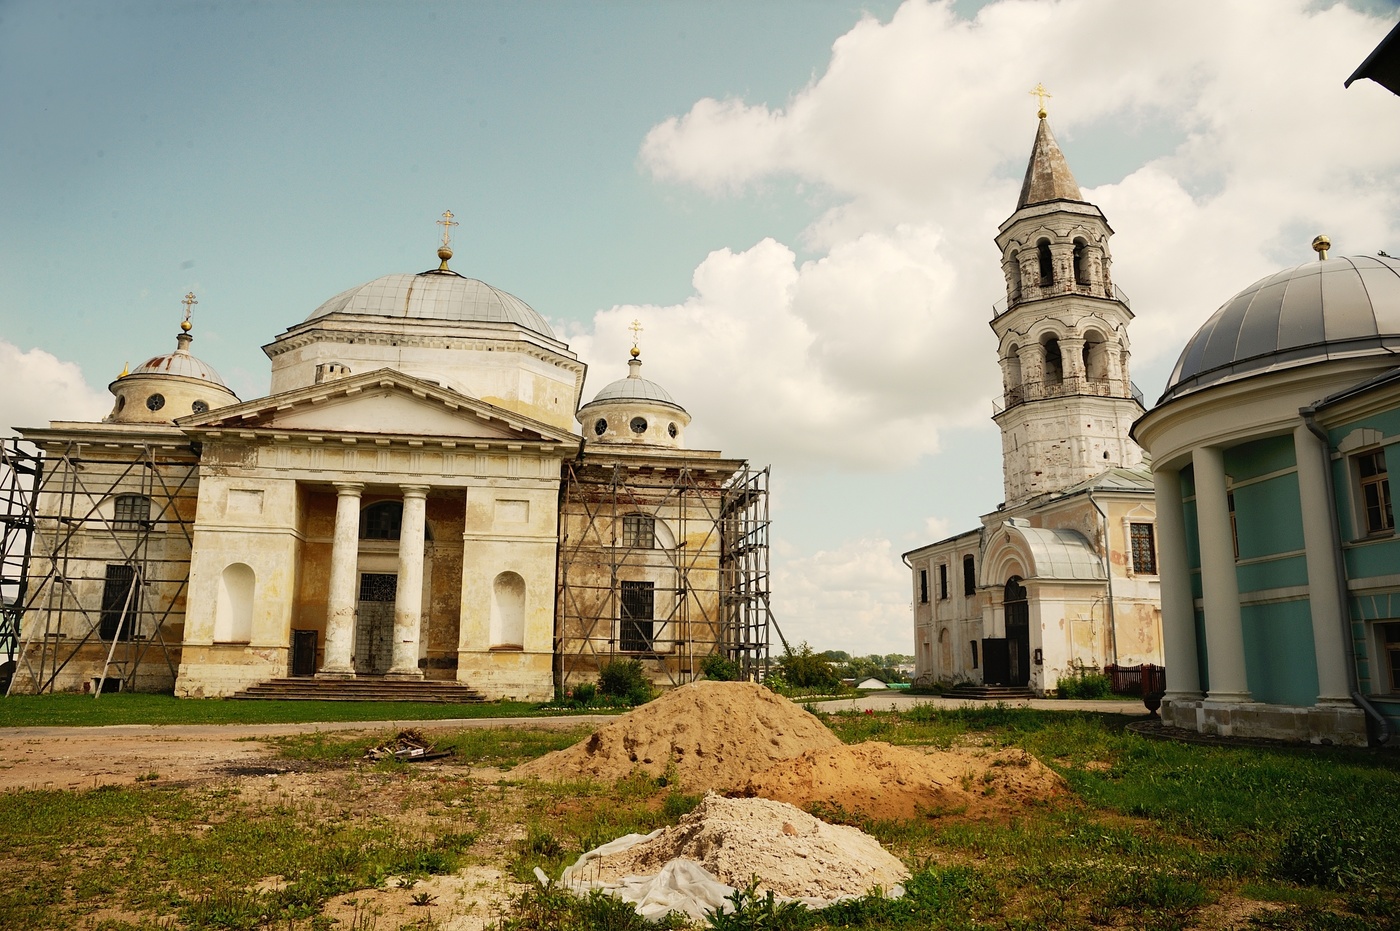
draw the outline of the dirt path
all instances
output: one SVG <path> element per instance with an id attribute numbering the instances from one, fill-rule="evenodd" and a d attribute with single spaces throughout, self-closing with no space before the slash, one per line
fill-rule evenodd
<path id="1" fill-rule="evenodd" d="M 410 726 L 426 732 L 481 727 L 568 727 L 583 723 L 600 724 L 612 719 L 608 716 L 568 716 L 546 718 L 455 719 L 420 722 L 392 721 L 256 725 L 127 725 L 96 727 L 44 727 L 0 729 L 0 791 L 31 789 L 80 789 L 158 779 L 163 782 L 197 780 L 248 772 L 276 762 L 266 737 L 316 732 L 360 733 L 392 732 Z"/>

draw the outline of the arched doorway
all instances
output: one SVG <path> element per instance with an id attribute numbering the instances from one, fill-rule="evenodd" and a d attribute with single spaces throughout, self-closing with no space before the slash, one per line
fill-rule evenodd
<path id="1" fill-rule="evenodd" d="M 1012 576 L 1005 585 L 1003 603 L 1008 654 L 1008 685 L 1023 688 L 1030 683 L 1029 608 L 1026 588 L 1022 587 L 1020 577 Z"/>

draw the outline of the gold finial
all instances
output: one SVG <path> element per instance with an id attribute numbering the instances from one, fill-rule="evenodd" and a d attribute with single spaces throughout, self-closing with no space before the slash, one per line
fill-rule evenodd
<path id="1" fill-rule="evenodd" d="M 129 361 L 124 363 L 124 368 L 118 376 L 118 380 L 119 379 L 129 376 Z"/>
<path id="2" fill-rule="evenodd" d="M 633 344 L 630 351 L 630 356 L 634 359 L 640 357 L 640 351 L 638 347 L 638 340 L 643 328 L 639 320 L 635 319 L 628 328 L 633 334 Z"/>
<path id="3" fill-rule="evenodd" d="M 1028 93 L 1038 97 L 1038 117 L 1043 120 L 1048 116 L 1045 107 L 1045 100 L 1053 96 L 1044 88 L 1043 83 L 1038 82 L 1035 88 Z"/>
<path id="4" fill-rule="evenodd" d="M 437 224 L 443 226 L 442 241 L 437 253 L 441 261 L 439 271 L 449 271 L 447 261 L 454 255 L 450 245 L 451 239 L 451 228 L 460 224 L 453 219 L 454 215 L 449 209 L 444 211 L 440 220 L 436 221 Z"/>
<path id="5" fill-rule="evenodd" d="M 1330 239 L 1325 235 L 1318 235 L 1313 239 L 1311 244 L 1313 249 L 1318 253 L 1320 262 L 1327 260 L 1327 253 L 1330 248 Z"/>
<path id="6" fill-rule="evenodd" d="M 191 291 L 181 300 L 185 307 L 184 312 L 184 317 L 181 323 L 180 327 L 182 331 L 187 332 L 191 330 L 192 326 L 190 318 L 191 314 L 192 306 L 198 303 L 196 299 L 195 294 Z"/>

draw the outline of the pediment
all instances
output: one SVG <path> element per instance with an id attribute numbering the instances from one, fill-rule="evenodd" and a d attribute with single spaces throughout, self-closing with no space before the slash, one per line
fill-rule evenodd
<path id="1" fill-rule="evenodd" d="M 179 420 L 177 424 L 192 433 L 234 430 L 319 435 L 355 435 L 494 440 L 526 442 L 575 442 L 577 437 L 524 416 L 387 368 L 266 397 Z"/>

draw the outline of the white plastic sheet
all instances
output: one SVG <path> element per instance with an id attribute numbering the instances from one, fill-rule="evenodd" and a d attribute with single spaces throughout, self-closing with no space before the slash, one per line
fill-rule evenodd
<path id="1" fill-rule="evenodd" d="M 632 904 L 639 915 L 647 920 L 658 921 L 671 912 L 681 912 L 699 922 L 711 911 L 730 912 L 734 906 L 727 900 L 736 892 L 735 888 L 722 882 L 697 862 L 684 858 L 669 860 L 657 874 L 646 876 L 627 876 L 617 880 L 598 879 L 595 861 L 657 837 L 662 831 L 658 830 L 648 834 L 628 834 L 583 854 L 578 861 L 564 870 L 557 884 L 583 898 L 595 890 L 601 890 Z M 852 897 L 832 898 L 807 897 L 795 899 L 810 908 L 818 909 Z M 901 897 L 905 890 L 897 885 L 883 894 L 890 898 Z M 548 878 L 536 867 L 536 877 L 547 886 Z M 778 901 L 794 901 L 779 895 Z"/>

